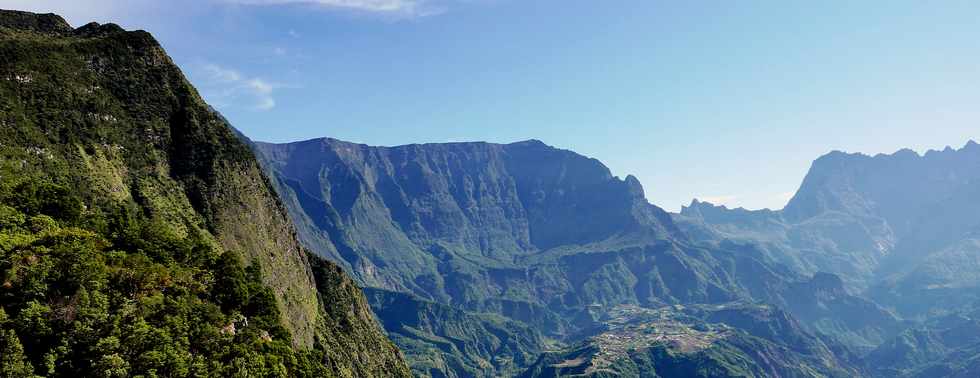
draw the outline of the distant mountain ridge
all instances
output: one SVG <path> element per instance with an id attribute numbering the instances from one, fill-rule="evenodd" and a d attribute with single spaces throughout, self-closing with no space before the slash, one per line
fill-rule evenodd
<path id="1" fill-rule="evenodd" d="M 271 169 L 282 176 L 282 184 L 299 203 L 293 214 L 304 220 L 308 236 L 323 241 L 315 244 L 316 252 L 345 262 L 365 284 L 413 293 L 438 300 L 466 301 L 466 294 L 448 291 L 439 273 L 432 268 L 453 269 L 454 257 L 461 263 L 510 270 L 520 258 L 555 247 L 624 240 L 630 243 L 646 243 L 675 236 L 676 229 L 668 213 L 646 202 L 638 181 L 631 176 L 623 180 L 614 177 L 600 162 L 532 140 L 505 145 L 485 143 L 461 143 L 371 147 L 327 138 L 280 145 L 256 143 Z M 398 275 L 376 267 L 379 259 L 398 266 Z M 396 262 L 385 252 L 396 249 L 401 251 Z M 406 280 L 406 273 L 411 272 L 412 280 Z"/>
<path id="2" fill-rule="evenodd" d="M 367 286 L 414 295 L 463 312 L 453 317 L 483 312 L 497 314 L 540 329 L 545 336 L 572 343 L 594 333 L 602 315 L 625 303 L 654 309 L 673 304 L 719 304 L 745 300 L 774 304 L 790 312 L 820 342 L 852 357 L 837 362 L 844 371 L 863 363 L 858 358 L 897 336 L 924 312 L 940 308 L 953 312 L 970 309 L 977 297 L 962 294 L 974 287 L 975 260 L 970 199 L 977 180 L 978 146 L 972 142 L 958 150 L 933 151 L 921 156 L 910 151 L 874 156 L 834 152 L 817 159 L 798 192 L 783 211 L 731 209 L 695 200 L 678 214 L 668 214 L 647 201 L 636 178 L 616 179 L 600 162 L 535 141 L 507 144 L 457 143 L 375 147 L 326 138 L 286 144 L 255 144 L 308 245 L 319 253 L 342 263 Z M 397 331 L 402 348 L 434 348 L 432 337 L 447 337 L 437 326 L 431 336 Z M 374 310 L 398 324 L 404 324 L 377 302 Z M 916 269 L 892 270 L 903 261 L 921 262 Z M 937 268 L 955 258 L 960 271 Z M 915 245 L 938 249 L 918 257 Z M 956 275 L 956 283 L 925 290 Z M 431 370 L 429 362 L 416 361 L 412 367 Z M 944 223 L 936 211 L 956 218 Z M 518 346 L 523 355 L 538 347 Z"/>
<path id="3" fill-rule="evenodd" d="M 780 261 L 804 271 L 825 271 L 839 274 L 857 289 L 863 290 L 875 286 L 874 292 L 883 295 L 907 295 L 932 288 L 973 286 L 980 285 L 980 280 L 962 281 L 979 266 L 975 254 L 964 252 L 975 250 L 974 240 L 980 239 L 980 204 L 975 200 L 980 193 L 980 144 L 970 141 L 960 149 L 931 150 L 922 155 L 906 149 L 889 155 L 881 154 L 873 156 L 832 152 L 816 160 L 796 194 L 782 211 L 749 211 L 719 207 L 695 200 L 675 217 L 689 233 L 696 233 L 707 238 L 739 238 L 759 242 L 779 251 Z M 958 275 L 937 267 L 942 265 L 963 267 Z M 890 289 L 903 287 L 906 293 L 899 294 Z"/>
<path id="4" fill-rule="evenodd" d="M 488 312 L 537 328 L 546 337 L 569 343 L 593 332 L 599 316 L 622 303 L 653 307 L 685 303 L 727 303 L 740 300 L 754 300 L 801 308 L 832 304 L 838 311 L 863 306 L 877 314 L 878 309 L 842 291 L 819 297 L 808 293 L 810 278 L 788 269 L 754 245 L 743 243 L 705 243 L 677 225 L 671 215 L 646 201 L 641 184 L 633 177 L 615 178 L 601 162 L 533 140 L 508 144 L 474 142 L 377 147 L 325 138 L 285 144 L 254 144 L 299 230 L 302 241 L 317 253 L 343 265 L 365 286 L 414 295 L 416 304 L 431 301 L 464 312 L 450 316 L 455 319 Z M 455 338 L 449 326 L 432 327 L 432 335 L 400 330 L 429 309 L 423 305 L 414 316 L 384 308 L 386 301 L 376 301 L 374 309 L 412 361 L 416 374 L 456 376 L 460 371 L 423 356 L 422 350 L 437 350 L 439 338 Z M 885 337 L 896 320 L 882 310 L 883 328 L 865 329 L 862 322 L 838 325 L 871 338 Z M 482 357 L 445 350 L 442 361 L 462 361 L 471 371 Z M 540 348 L 518 343 L 519 355 Z M 799 299 L 792 301 L 787 296 L 802 294 Z"/>
<path id="5" fill-rule="evenodd" d="M 678 225 L 694 238 L 715 243 L 734 240 L 757 245 L 776 260 L 801 272 L 833 272 L 846 280 L 846 286 L 899 316 L 921 324 L 890 339 L 888 335 L 903 327 L 887 319 L 891 316 L 865 304 L 853 303 L 848 307 L 865 310 L 847 315 L 846 311 L 835 310 L 833 315 L 816 321 L 816 328 L 851 345 L 863 348 L 875 347 L 864 359 L 872 375 L 917 377 L 940 376 L 969 376 L 980 372 L 980 350 L 977 346 L 953 341 L 950 335 L 964 330 L 935 319 L 960 318 L 967 324 L 974 324 L 980 299 L 980 179 L 980 144 L 970 141 L 960 149 L 931 150 L 922 155 L 906 149 L 890 154 L 869 155 L 832 152 L 816 160 L 798 192 L 781 211 L 732 209 L 695 200 L 674 216 Z M 826 305 L 814 308 L 807 305 L 793 312 L 800 314 L 819 314 Z M 873 324 L 893 324 L 882 329 Z"/>

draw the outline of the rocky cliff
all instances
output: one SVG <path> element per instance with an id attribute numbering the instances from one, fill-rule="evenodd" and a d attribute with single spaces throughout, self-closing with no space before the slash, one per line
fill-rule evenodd
<path id="1" fill-rule="evenodd" d="M 977 262 L 975 253 L 980 227 L 976 197 L 980 194 L 980 145 L 972 141 L 959 149 L 948 148 L 920 155 L 910 150 L 902 150 L 890 155 L 881 154 L 873 156 L 832 152 L 816 160 L 796 194 L 783 210 L 757 212 L 719 207 L 696 201 L 674 217 L 688 233 L 696 233 L 706 239 L 736 239 L 764 244 L 781 261 L 802 271 L 824 271 L 839 274 L 851 288 L 868 293 L 889 306 L 894 306 L 909 316 L 918 317 L 935 310 L 946 311 L 967 306 L 978 298 L 970 293 L 980 285 L 976 278 Z"/>
<path id="2" fill-rule="evenodd" d="M 367 286 L 418 297 L 405 303 L 436 303 L 449 320 L 489 313 L 536 328 L 546 337 L 561 342 L 577 342 L 594 332 L 601 315 L 624 303 L 654 308 L 677 303 L 725 303 L 736 300 L 756 300 L 784 304 L 794 282 L 805 282 L 808 278 L 778 263 L 767 251 L 751 243 L 704 243 L 679 229 L 666 211 L 649 204 L 638 181 L 631 176 L 620 180 L 597 160 L 531 140 L 509 144 L 458 143 L 376 147 L 324 138 L 287 144 L 254 144 L 293 218 L 300 226 L 301 239 L 314 251 L 343 265 Z M 464 370 L 448 367 L 433 369 L 433 361 L 457 361 L 460 354 L 447 347 L 439 359 L 414 353 L 428 345 L 432 351 L 434 333 L 404 332 L 405 319 L 415 319 L 396 309 L 385 308 L 393 302 L 377 301 L 374 308 L 402 348 L 408 349 L 416 371 L 452 375 Z M 526 343 L 514 346 L 510 358 L 516 362 L 539 347 Z M 470 365 L 480 357 L 470 353 Z"/>

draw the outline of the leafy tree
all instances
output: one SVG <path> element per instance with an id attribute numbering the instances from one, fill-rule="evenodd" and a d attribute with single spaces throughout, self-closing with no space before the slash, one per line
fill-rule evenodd
<path id="1" fill-rule="evenodd" d="M 5 378 L 20 378 L 33 376 L 33 368 L 24 354 L 23 348 L 16 334 L 13 330 L 0 330 L 0 377 Z"/>
<path id="2" fill-rule="evenodd" d="M 292 337 L 283 325 L 273 291 L 262 284 L 262 268 L 256 264 L 246 266 L 236 251 L 219 251 L 199 232 L 176 233 L 171 225 L 122 205 L 107 212 L 96 211 L 72 212 L 77 201 L 56 186 L 43 183 L 25 182 L 16 187 L 25 190 L 0 197 L 0 371 L 0 377 L 63 376 L 78 372 L 102 377 L 151 376 L 207 376 L 278 377 L 327 375 L 322 350 L 296 351 L 290 345 Z"/>
<path id="3" fill-rule="evenodd" d="M 81 214 L 83 202 L 66 187 L 46 182 L 26 181 L 14 188 L 14 195 L 11 202 L 23 212 L 29 215 L 45 214 L 70 221 L 77 220 Z"/>

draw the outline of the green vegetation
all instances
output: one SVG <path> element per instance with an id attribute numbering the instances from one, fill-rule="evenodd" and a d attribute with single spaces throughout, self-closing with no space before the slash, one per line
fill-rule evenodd
<path id="1" fill-rule="evenodd" d="M 977 377 L 980 372 L 980 319 L 974 314 L 959 314 L 933 319 L 921 327 L 907 330 L 894 338 L 885 342 L 864 357 L 866 366 L 877 376 L 886 377 Z"/>
<path id="2" fill-rule="evenodd" d="M 850 369 L 819 340 L 810 335 L 784 313 L 767 306 L 738 303 L 720 305 L 667 306 L 657 309 L 626 305 L 611 309 L 602 320 L 604 331 L 567 350 L 544 353 L 538 361 L 521 375 L 526 378 L 567 376 L 588 377 L 767 377 L 778 376 L 801 377 L 845 377 L 858 375 L 857 371 Z"/>
<path id="3" fill-rule="evenodd" d="M 291 348 L 291 334 L 281 325 L 279 312 L 273 292 L 262 284 L 259 264 L 245 265 L 235 251 L 221 253 L 199 235 L 180 237 L 150 221 L 132 216 L 123 207 L 108 215 L 82 210 L 82 201 L 63 186 L 43 182 L 25 181 L 12 188 L 3 187 L 0 202 L 0 342 L 4 357 L 0 372 L 5 376 L 45 375 L 63 376 L 82 371 L 104 376 L 317 376 L 326 374 L 321 350 L 297 351 Z"/>
<path id="4" fill-rule="evenodd" d="M 0 10 L 0 372 L 3 377 L 84 375 L 89 376 L 312 376 L 343 377 L 408 376 L 408 368 L 374 321 L 359 289 L 334 265 L 316 260 L 317 275 L 248 146 L 239 140 L 226 122 L 205 103 L 149 33 L 123 31 L 119 26 L 91 24 L 73 30 L 60 17 Z"/>
<path id="5" fill-rule="evenodd" d="M 533 343 L 520 342 L 521 326 L 536 330 L 546 337 L 571 346 L 594 334 L 597 320 L 608 310 L 625 303 L 653 309 L 672 304 L 717 304 L 740 300 L 755 301 L 814 314 L 811 323 L 843 318 L 850 321 L 823 325 L 845 329 L 854 340 L 880 340 L 895 328 L 897 320 L 886 311 L 817 276 L 818 280 L 789 268 L 757 244 L 723 240 L 707 244 L 680 231 L 668 213 L 648 203 L 636 178 L 617 179 L 599 161 L 532 141 L 507 144 L 459 143 L 374 147 L 326 138 L 285 144 L 254 143 L 303 239 L 315 253 L 344 265 L 367 289 L 376 313 L 417 374 L 437 376 L 506 375 L 527 367 L 535 360 L 526 356 L 542 349 Z M 804 346 L 821 343 L 816 334 L 798 334 L 785 345 Z M 490 313 L 508 321 L 497 325 L 473 315 Z M 380 291 L 411 294 L 413 300 L 397 300 L 397 295 L 373 296 Z M 622 344 L 627 349 L 649 350 L 648 345 Z M 848 369 L 848 360 L 834 360 Z"/>
<path id="6" fill-rule="evenodd" d="M 686 242 L 665 211 L 647 203 L 636 178 L 617 179 L 599 161 L 533 141 L 509 144 L 471 143 L 430 144 L 393 147 L 374 147 L 327 139 L 277 145 L 257 142 L 256 147 L 302 237 L 315 253 L 344 265 L 363 286 L 405 293 L 468 313 L 492 313 L 534 328 L 549 338 L 574 344 L 593 325 L 592 310 L 627 303 L 653 307 L 673 303 L 715 303 L 749 297 L 761 300 L 778 296 L 783 282 L 797 278 L 748 248 L 701 248 Z M 383 305 L 373 307 L 413 366 L 449 366 L 428 351 L 446 351 L 442 357 L 463 356 L 467 369 L 479 365 L 478 354 L 458 352 L 421 332 L 412 334 L 388 325 L 407 323 L 399 310 L 389 311 Z M 516 363 L 528 362 L 518 356 L 533 349 L 521 349 L 512 360 Z M 454 314 L 446 313 L 447 326 L 455 322 Z"/>
<path id="7" fill-rule="evenodd" d="M 498 315 L 471 313 L 445 305 L 423 300 L 408 294 L 368 288 L 365 293 L 372 307 L 393 340 L 401 348 L 410 364 L 414 374 L 419 377 L 485 377 L 514 376 L 533 362 L 545 347 L 546 341 L 534 328 Z"/>

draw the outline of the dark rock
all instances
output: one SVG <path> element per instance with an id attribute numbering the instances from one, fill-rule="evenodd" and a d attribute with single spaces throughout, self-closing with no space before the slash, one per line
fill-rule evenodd
<path id="1" fill-rule="evenodd" d="M 74 30 L 74 34 L 83 37 L 96 37 L 125 32 L 125 30 L 119 26 L 113 23 L 101 24 L 95 22 L 91 22 Z"/>
<path id="2" fill-rule="evenodd" d="M 55 14 L 39 14 L 27 12 L 11 10 L 0 10 L 0 27 L 12 29 L 20 31 L 28 31 L 40 33 L 60 35 L 65 35 L 72 32 L 71 26 L 61 17 Z"/>

